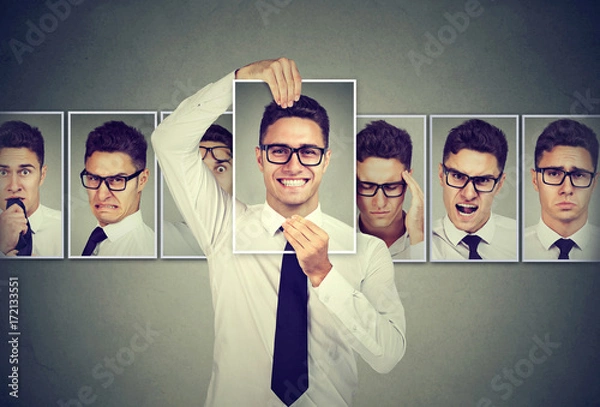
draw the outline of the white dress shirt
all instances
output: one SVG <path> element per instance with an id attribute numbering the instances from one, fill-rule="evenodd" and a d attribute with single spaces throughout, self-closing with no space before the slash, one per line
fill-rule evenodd
<path id="1" fill-rule="evenodd" d="M 215 319 L 215 337 L 213 371 L 206 401 L 207 406 L 284 406 L 270 388 L 280 270 L 282 254 L 233 254 L 233 212 L 237 213 L 237 229 L 251 228 L 264 229 L 268 247 L 283 250 L 286 244 L 283 234 L 276 229 L 271 237 L 272 225 L 262 217 L 266 206 L 248 207 L 221 190 L 213 175 L 202 162 L 197 146 L 206 129 L 231 105 L 233 73 L 215 83 L 207 86 L 183 102 L 154 132 L 152 142 L 166 181 L 185 219 L 207 256 Z M 309 287 L 308 313 L 309 387 L 293 406 L 350 406 L 357 383 L 357 368 L 354 354 L 357 353 L 377 371 L 386 372 L 394 367 L 405 351 L 405 324 L 404 311 L 395 287 L 393 265 L 388 251 L 382 241 L 369 236 L 357 234 L 357 255 L 330 255 L 332 269 L 317 289 Z M 329 219 L 318 209 L 308 216 L 326 229 Z M 330 246 L 335 247 L 339 236 L 334 231 L 326 230 L 330 234 Z"/>
<path id="2" fill-rule="evenodd" d="M 523 241 L 523 261 L 552 261 L 557 260 L 560 253 L 559 248 L 553 244 L 559 239 L 563 237 L 549 227 L 540 219 L 537 225 L 531 226 L 525 229 Z M 600 261 L 600 228 L 587 222 L 584 226 L 572 235 L 564 238 L 574 240 L 575 244 L 569 253 L 569 260 L 576 261 Z"/>
<path id="3" fill-rule="evenodd" d="M 516 220 L 492 213 L 489 219 L 484 226 L 474 233 L 482 239 L 478 246 L 477 251 L 483 260 L 508 261 L 518 261 L 517 248 L 517 241 L 518 241 Z M 462 240 L 468 233 L 455 227 L 447 215 L 442 218 L 435 221 L 432 227 L 432 240 L 431 244 L 432 248 L 431 257 L 431 261 L 442 260 L 469 260 L 469 248 Z"/>
<path id="4" fill-rule="evenodd" d="M 94 256 L 109 257 L 156 257 L 155 232 L 143 222 L 141 213 L 139 210 L 116 223 L 109 224 L 102 228 L 108 237 L 98 245 L 90 257 Z"/>
<path id="5" fill-rule="evenodd" d="M 419 261 L 425 261 L 425 242 L 423 241 L 413 245 L 410 244 L 410 238 L 407 230 L 406 232 L 393 243 L 388 248 L 393 261 L 408 261 L 412 260 Z M 360 229 L 360 212 L 356 223 Z M 404 218 L 406 215 L 404 212 Z"/>
<path id="6" fill-rule="evenodd" d="M 44 257 L 49 258 L 53 257 L 62 258 L 63 254 L 62 212 L 52 209 L 40 204 L 34 213 L 28 217 L 32 231 L 32 253 L 31 257 Z M 13 258 L 28 258 L 28 256 L 10 257 Z M 0 257 L 7 257 L 2 253 L 0 252 Z"/>

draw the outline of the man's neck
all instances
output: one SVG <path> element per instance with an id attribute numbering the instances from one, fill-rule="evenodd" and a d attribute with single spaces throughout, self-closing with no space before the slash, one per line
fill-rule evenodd
<path id="1" fill-rule="evenodd" d="M 403 210 L 401 219 L 396 219 L 389 227 L 383 228 L 379 228 L 371 227 L 363 222 L 359 214 L 359 228 L 362 233 L 365 233 L 379 238 L 385 242 L 388 248 L 401 237 L 406 233 L 405 221 L 404 220 L 406 215 Z"/>
<path id="2" fill-rule="evenodd" d="M 542 220 L 547 226 L 558 234 L 563 237 L 567 237 L 571 236 L 582 228 L 587 222 L 587 214 L 580 219 L 576 219 L 572 221 L 568 222 L 563 222 L 545 217 L 542 212 Z"/>

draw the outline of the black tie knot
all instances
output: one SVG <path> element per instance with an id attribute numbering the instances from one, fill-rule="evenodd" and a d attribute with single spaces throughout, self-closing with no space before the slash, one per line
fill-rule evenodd
<path id="1" fill-rule="evenodd" d="M 561 238 L 554 243 L 555 246 L 559 248 L 560 251 L 558 259 L 569 259 L 569 253 L 575 244 L 574 240 Z"/>
<path id="2" fill-rule="evenodd" d="M 108 238 L 104 231 L 101 227 L 96 227 L 92 232 L 88 240 L 82 253 L 82 256 L 90 256 L 94 251 L 97 245 Z"/>
<path id="3" fill-rule="evenodd" d="M 479 244 L 482 239 L 479 236 L 475 235 L 466 235 L 462 240 L 469 248 L 469 259 L 482 259 L 477 250 Z"/>

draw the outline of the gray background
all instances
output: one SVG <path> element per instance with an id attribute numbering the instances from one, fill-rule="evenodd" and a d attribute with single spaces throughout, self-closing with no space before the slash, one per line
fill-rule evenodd
<path id="1" fill-rule="evenodd" d="M 146 166 L 149 170 L 149 179 L 142 193 L 140 208 L 144 222 L 152 229 L 156 231 L 155 225 L 156 213 L 156 172 L 155 157 L 150 140 L 150 136 L 157 123 L 157 113 L 106 113 L 102 112 L 86 113 L 71 112 L 68 116 L 70 136 L 69 144 L 70 172 L 69 177 L 70 187 L 69 246 L 71 256 L 80 256 L 92 230 L 98 224 L 90 209 L 87 190 L 81 185 L 80 172 L 85 168 L 85 145 L 89 132 L 109 121 L 121 121 L 139 130 L 145 137 L 148 143 L 147 158 Z"/>
<path id="2" fill-rule="evenodd" d="M 50 10 L 43 2 L 13 2 L 3 11 L 0 22 L 1 110 L 169 110 L 199 87 L 253 60 L 284 55 L 296 59 L 304 78 L 357 78 L 358 114 L 541 114 L 598 113 L 600 106 L 595 100 L 583 106 L 576 95 L 600 97 L 600 50 L 597 2 L 481 1 L 482 13 L 417 70 L 408 58 L 410 50 L 425 55 L 426 33 L 435 34 L 448 23 L 443 14 L 464 11 L 465 1 L 431 1 L 353 0 L 341 2 L 265 0 L 278 9 L 263 20 L 254 1 L 163 2 L 134 0 L 129 2 L 87 2 L 71 7 L 70 14 L 18 63 L 8 44 L 11 38 L 25 41 L 28 19 L 36 23 Z M 495 406 L 592 406 L 600 402 L 598 329 L 600 276 L 594 264 L 424 264 L 396 264 L 397 284 L 406 310 L 408 347 L 405 357 L 389 375 L 378 375 L 360 360 L 356 406 L 474 406 L 485 396 Z M 59 399 L 70 400 L 88 384 L 96 397 L 93 406 L 190 406 L 203 404 L 212 367 L 213 315 L 205 261 L 121 260 L 83 260 L 38 261 L 3 261 L 0 282 L 16 275 L 20 280 L 20 339 L 21 397 L 17 406 L 56 406 Z M 137 323 L 160 332 L 145 351 L 136 353 L 133 363 L 122 370 L 106 388 L 90 373 L 95 366 L 128 347 Z M 492 389 L 492 379 L 506 369 L 525 366 L 535 336 L 546 337 L 560 345 L 509 393 Z M 1 313 L 5 315 L 7 287 L 3 282 L 0 294 Z M 9 375 L 4 356 L 0 358 L 0 378 Z"/>
<path id="3" fill-rule="evenodd" d="M 567 117 L 563 116 L 560 117 L 554 116 L 552 117 L 523 117 L 523 124 L 523 195 L 524 199 L 523 214 L 523 223 L 524 227 L 531 226 L 537 224 L 541 216 L 541 212 L 538 193 L 534 190 L 531 177 L 530 170 L 535 167 L 535 145 L 538 137 L 551 122 Z M 597 185 L 592 196 L 590 205 L 588 209 L 588 216 L 589 222 L 596 225 L 600 225 L 600 211 L 598 210 L 600 201 L 600 189 Z M 584 124 L 593 130 L 600 139 L 600 117 L 589 117 L 573 116 L 568 118 L 570 118 Z"/>
<path id="4" fill-rule="evenodd" d="M 443 158 L 443 149 L 448 133 L 455 127 L 472 118 L 477 118 L 485 121 L 501 129 L 506 136 L 508 147 L 508 153 L 504 171 L 506 178 L 502 188 L 495 197 L 491 212 L 517 220 L 518 198 L 517 147 L 517 127 L 519 123 L 519 117 L 504 118 L 500 117 L 478 117 L 466 116 L 461 118 L 431 117 L 431 164 L 430 168 L 431 190 L 431 215 L 432 222 L 444 216 L 446 212 L 443 200 L 443 190 L 438 178 L 438 167 Z"/>
<path id="5" fill-rule="evenodd" d="M 327 111 L 330 122 L 329 147 L 332 153 L 329 167 L 323 176 L 319 194 L 319 199 L 323 212 L 352 226 L 354 222 L 354 177 L 355 159 L 353 154 L 354 128 L 354 83 L 347 82 L 305 82 L 302 86 L 303 94 L 314 99 Z M 247 204 L 261 204 L 265 202 L 266 195 L 262 173 L 258 169 L 254 148 L 258 145 L 260 124 L 265 107 L 273 100 L 267 84 L 252 82 L 237 82 L 235 86 L 235 104 L 234 109 L 235 143 L 234 148 L 237 153 L 234 158 L 234 179 L 235 183 L 234 196 L 239 200 Z"/>

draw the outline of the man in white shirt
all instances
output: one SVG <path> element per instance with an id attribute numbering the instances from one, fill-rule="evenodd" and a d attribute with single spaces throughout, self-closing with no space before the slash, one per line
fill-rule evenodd
<path id="1" fill-rule="evenodd" d="M 211 170 L 222 189 L 231 195 L 233 186 L 232 167 L 233 136 L 229 130 L 217 124 L 212 124 L 204 134 L 199 144 L 199 149 L 204 163 Z M 164 221 L 163 226 L 163 256 L 183 257 L 194 256 L 205 256 L 198 244 L 191 231 L 185 222 L 174 222 Z"/>
<path id="2" fill-rule="evenodd" d="M 541 208 L 541 218 L 538 224 L 527 228 L 524 234 L 524 250 L 523 255 L 525 260 L 565 260 L 600 261 L 600 228 L 588 223 L 588 216 L 591 198 L 598 179 L 597 167 L 599 146 L 596 134 L 588 126 L 571 119 L 562 119 L 551 122 L 537 139 L 535 150 L 535 167 L 531 172 L 533 186 L 539 197 Z"/>
<path id="3" fill-rule="evenodd" d="M 40 205 L 40 189 L 46 177 L 47 167 L 44 163 L 44 139 L 38 129 L 20 121 L 7 121 L 0 126 L 0 211 L 0 257 L 12 256 L 62 257 L 62 212 Z"/>
<path id="4" fill-rule="evenodd" d="M 350 406 L 357 384 L 355 352 L 378 371 L 387 372 L 394 367 L 405 352 L 405 325 L 404 312 L 395 287 L 393 266 L 388 250 L 380 239 L 358 234 L 358 255 L 328 255 L 329 244 L 335 245 L 340 232 L 320 210 L 318 199 L 319 184 L 330 158 L 325 133 L 311 111 L 303 118 L 291 114 L 264 126 L 255 155 L 267 189 L 266 203 L 256 210 L 236 200 L 221 189 L 212 174 L 202 162 L 196 146 L 207 127 L 232 104 L 232 79 L 259 79 L 267 82 L 279 110 L 318 109 L 314 101 L 300 96 L 301 78 L 294 62 L 284 58 L 250 64 L 207 86 L 183 102 L 154 132 L 152 140 L 165 178 L 186 220 L 207 256 L 215 314 L 215 339 L 213 372 L 206 401 L 208 406 L 235 405 L 262 406 Z M 291 338 L 307 342 L 304 366 L 306 373 L 279 383 L 279 359 L 281 355 L 278 334 L 287 325 L 276 317 L 286 299 L 278 296 L 283 290 L 283 282 L 292 276 L 285 254 L 252 254 L 234 255 L 232 249 L 233 211 L 237 217 L 236 233 L 257 234 L 279 251 L 290 246 L 294 249 L 307 293 L 308 297 L 296 313 L 306 312 L 304 331 Z M 296 311 L 286 315 L 295 320 Z M 287 354 L 291 359 L 299 355 Z"/>
<path id="5" fill-rule="evenodd" d="M 425 260 L 424 245 L 424 198 L 422 190 L 412 175 L 413 171 L 411 167 L 412 155 L 412 142 L 409 133 L 382 120 L 378 120 L 370 123 L 356 135 L 357 153 L 357 205 L 360 212 L 358 222 L 361 232 L 378 237 L 385 242 L 394 260 L 406 259 Z M 407 189 L 411 192 L 412 198 L 411 206 L 407 214 L 402 208 Z"/>
<path id="6" fill-rule="evenodd" d="M 492 205 L 495 197 L 503 186 L 505 177 L 504 168 L 508 152 L 508 145 L 505 134 L 498 128 L 480 119 L 471 119 L 452 129 L 446 139 L 443 152 L 443 159 L 438 168 L 438 177 L 443 190 L 443 198 L 446 214 L 443 218 L 435 221 L 432 226 L 432 260 L 494 260 L 517 261 L 517 229 L 515 220 L 492 213 Z"/>
<path id="7" fill-rule="evenodd" d="M 96 128 L 87 137 L 85 155 L 85 167 L 80 174 L 81 183 L 87 190 L 90 208 L 98 223 L 84 249 L 82 256 L 155 257 L 155 235 L 153 230 L 144 223 L 139 209 L 142 192 L 149 178 L 149 171 L 146 167 L 146 159 L 147 143 L 142 133 L 136 129 L 120 121 L 110 121 Z"/>

